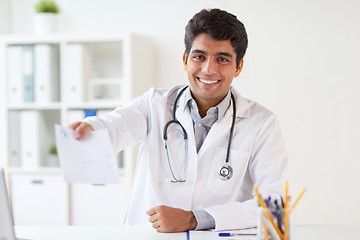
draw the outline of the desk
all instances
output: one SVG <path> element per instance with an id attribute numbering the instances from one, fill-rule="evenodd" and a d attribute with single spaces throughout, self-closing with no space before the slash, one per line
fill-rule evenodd
<path id="1" fill-rule="evenodd" d="M 32 240 L 141 240 L 186 240 L 186 233 L 158 233 L 153 229 L 149 227 L 138 227 L 108 226 L 63 226 L 55 227 L 41 226 L 37 227 L 19 226 L 14 228 L 18 238 L 24 238 Z M 302 226 L 296 226 L 295 236 L 296 236 L 295 240 L 339 240 L 343 239 L 350 240 L 359 240 L 359 226 L 353 225 L 304 225 Z M 191 240 L 221 240 L 240 239 L 236 237 L 226 238 L 219 238 L 217 232 L 204 231 L 202 232 L 191 232 L 190 237 Z M 253 237 L 248 239 L 257 239 Z"/>

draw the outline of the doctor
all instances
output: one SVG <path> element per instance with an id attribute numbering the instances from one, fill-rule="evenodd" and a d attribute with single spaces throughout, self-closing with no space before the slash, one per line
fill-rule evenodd
<path id="1" fill-rule="evenodd" d="M 110 113 L 102 116 L 90 117 L 81 122 L 73 123 L 70 127 L 75 130 L 75 137 L 80 140 L 86 132 L 101 129 L 108 129 L 114 150 L 117 152 L 141 142 L 133 190 L 126 220 L 127 225 L 142 225 L 150 223 L 159 232 L 179 232 L 194 229 L 213 229 L 217 230 L 234 229 L 257 226 L 257 205 L 253 189 L 256 184 L 262 194 L 282 194 L 287 164 L 287 157 L 278 121 L 274 114 L 257 103 L 244 98 L 231 86 L 233 79 L 239 75 L 242 69 L 248 41 L 244 26 L 234 15 L 219 9 L 201 10 L 187 23 L 185 37 L 185 51 L 183 55 L 183 64 L 189 80 L 189 86 L 176 86 L 167 90 L 153 88 L 143 95 L 135 99 L 125 106 L 119 107 Z"/>

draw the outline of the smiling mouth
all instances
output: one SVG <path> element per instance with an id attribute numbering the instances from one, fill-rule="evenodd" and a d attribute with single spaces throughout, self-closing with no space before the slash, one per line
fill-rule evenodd
<path id="1" fill-rule="evenodd" d="M 196 79 L 205 84 L 213 84 L 218 82 L 221 80 L 207 80 L 197 77 L 196 78 Z"/>

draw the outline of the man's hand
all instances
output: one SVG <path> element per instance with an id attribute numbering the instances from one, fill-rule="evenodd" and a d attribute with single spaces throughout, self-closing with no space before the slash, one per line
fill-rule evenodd
<path id="1" fill-rule="evenodd" d="M 82 122 L 76 122 L 72 124 L 67 127 L 74 130 L 74 136 L 77 140 L 81 140 L 85 135 L 88 132 L 90 132 L 94 130 L 92 126 L 90 124 Z"/>
<path id="2" fill-rule="evenodd" d="M 186 211 L 178 208 L 174 208 L 167 206 L 162 205 L 149 209 L 146 213 L 150 216 L 149 220 L 154 228 L 159 232 L 183 232 L 195 229 L 197 225 L 196 219 L 192 211 Z"/>

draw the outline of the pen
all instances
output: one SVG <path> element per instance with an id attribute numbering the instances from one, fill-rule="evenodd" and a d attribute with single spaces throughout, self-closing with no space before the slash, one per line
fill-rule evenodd
<path id="1" fill-rule="evenodd" d="M 274 215 L 277 221 L 277 225 L 279 226 L 281 232 L 283 233 L 282 227 L 281 227 L 283 215 L 282 209 L 280 207 L 276 199 L 275 202 L 274 200 L 276 210 L 274 211 Z"/>
<path id="2" fill-rule="evenodd" d="M 187 236 L 187 240 L 190 240 L 190 235 L 189 231 L 186 232 Z"/>
<path id="3" fill-rule="evenodd" d="M 240 235 L 254 235 L 254 236 L 258 234 L 252 233 L 232 233 L 222 232 L 224 233 L 219 233 L 218 236 L 221 237 L 226 237 Z"/>

